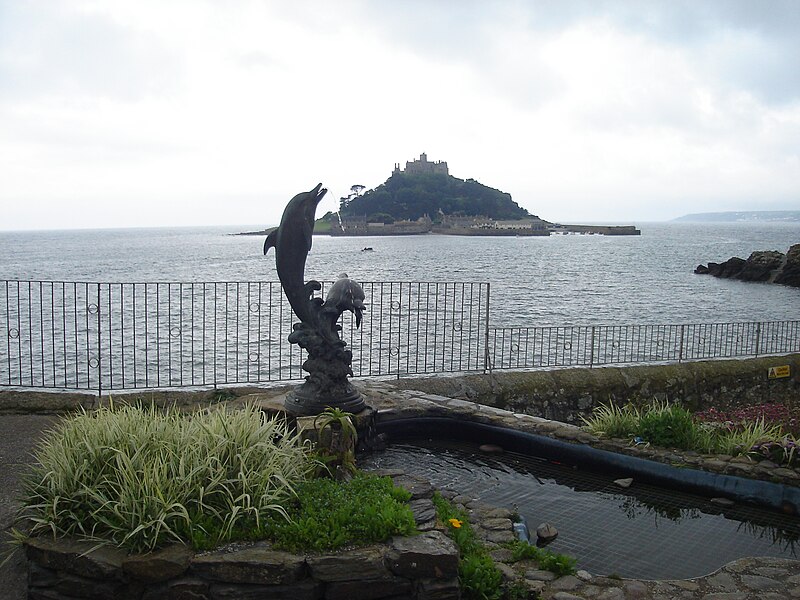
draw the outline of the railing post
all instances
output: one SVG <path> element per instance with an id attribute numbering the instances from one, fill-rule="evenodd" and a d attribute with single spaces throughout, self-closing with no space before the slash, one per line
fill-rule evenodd
<path id="1" fill-rule="evenodd" d="M 484 374 L 490 369 L 489 337 L 489 321 L 490 299 L 490 283 L 487 282 L 486 286 L 485 316 L 484 337 Z"/>
<path id="2" fill-rule="evenodd" d="M 96 310 L 97 318 L 97 358 L 98 380 L 98 397 L 102 397 L 102 348 L 101 311 L 101 285 L 98 281 L 97 286 L 97 312 Z"/>
<path id="3" fill-rule="evenodd" d="M 756 323 L 756 334 L 755 353 L 755 357 L 758 357 L 759 353 L 761 333 L 761 322 Z"/>
<path id="4" fill-rule="evenodd" d="M 594 360 L 595 333 L 595 326 L 591 326 L 591 334 L 590 357 L 590 368 L 593 368 Z"/>
<path id="5" fill-rule="evenodd" d="M 683 359 L 684 345 L 684 332 L 685 326 L 686 325 L 682 324 L 680 330 L 679 356 L 678 359 L 680 364 L 680 361 L 681 363 Z"/>

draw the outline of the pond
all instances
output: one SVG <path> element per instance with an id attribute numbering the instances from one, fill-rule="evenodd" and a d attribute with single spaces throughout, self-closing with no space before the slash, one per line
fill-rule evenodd
<path id="1" fill-rule="evenodd" d="M 683 579 L 707 575 L 730 561 L 749 556 L 770 556 L 797 559 L 800 536 L 800 518 L 771 510 L 740 503 L 727 507 L 711 502 L 711 498 L 636 481 L 627 489 L 614 484 L 617 475 L 508 451 L 498 454 L 487 454 L 479 451 L 479 442 L 404 437 L 394 440 L 386 451 L 363 457 L 359 462 L 363 467 L 398 468 L 428 478 L 437 488 L 453 490 L 492 505 L 513 508 L 525 519 L 535 540 L 535 528 L 544 521 L 555 525 L 560 534 L 547 548 L 577 557 L 578 567 L 594 574 L 643 579 Z"/>

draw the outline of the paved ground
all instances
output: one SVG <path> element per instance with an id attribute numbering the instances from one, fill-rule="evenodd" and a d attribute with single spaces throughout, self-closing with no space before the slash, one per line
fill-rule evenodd
<path id="1" fill-rule="evenodd" d="M 50 428 L 57 418 L 52 416 L 28 415 L 0 415 L 0 527 L 2 539 L 0 547 L 0 563 L 4 560 L 12 547 L 6 543 L 9 539 L 8 532 L 12 525 L 20 491 L 19 477 L 26 464 L 29 464 L 32 450 L 44 431 Z M 9 559 L 0 569 L 0 600 L 22 600 L 27 597 L 26 584 L 27 569 L 22 551 L 14 549 Z"/>

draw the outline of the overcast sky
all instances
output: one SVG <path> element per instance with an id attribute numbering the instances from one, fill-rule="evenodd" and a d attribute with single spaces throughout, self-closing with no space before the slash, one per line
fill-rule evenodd
<path id="1" fill-rule="evenodd" d="M 256 1 L 144 0 L 48 1 L 0 0 L 0 229 L 24 229 L 277 223 L 288 199 L 321 181 L 331 191 L 317 213 L 334 209 L 353 183 L 373 188 L 387 179 L 394 165 L 427 153 L 429 160 L 447 160 L 451 174 L 509 192 L 515 201 L 543 219 L 563 222 L 606 221 L 625 223 L 666 220 L 691 212 L 800 209 L 800 0 L 542 1 Z"/>

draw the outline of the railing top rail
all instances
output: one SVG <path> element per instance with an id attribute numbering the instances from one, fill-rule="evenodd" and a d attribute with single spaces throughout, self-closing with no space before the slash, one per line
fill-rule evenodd
<path id="1" fill-rule="evenodd" d="M 145 281 L 141 280 L 131 281 L 80 281 L 56 279 L 52 280 L 40 279 L 0 279 L 0 283 L 53 283 L 87 285 L 165 285 L 169 284 L 174 285 L 181 284 L 185 285 L 222 284 L 280 284 L 279 280 L 218 280 L 196 281 L 174 280 L 159 280 Z M 359 280 L 360 285 L 392 284 L 433 285 L 488 285 L 488 282 L 476 281 L 443 280 L 439 281 L 421 280 Z M 322 282 L 334 282 L 335 278 L 317 279 Z"/>
<path id="2" fill-rule="evenodd" d="M 497 331 L 506 330 L 522 330 L 555 329 L 602 328 L 623 328 L 646 327 L 689 327 L 735 325 L 750 325 L 791 324 L 800 323 L 800 319 L 793 320 L 748 321 L 693 322 L 669 323 L 619 323 L 615 324 L 605 323 L 592 323 L 557 325 L 540 325 L 532 326 L 522 325 L 518 326 L 512 325 L 493 327 L 490 328 Z"/>

